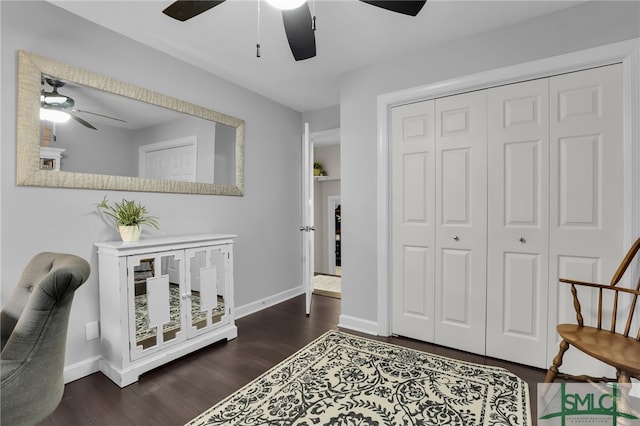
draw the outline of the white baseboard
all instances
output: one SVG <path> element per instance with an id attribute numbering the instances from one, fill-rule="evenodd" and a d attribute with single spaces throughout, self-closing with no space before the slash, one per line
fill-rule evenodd
<path id="1" fill-rule="evenodd" d="M 261 300 L 235 308 L 235 319 L 240 318 L 285 301 L 304 293 L 304 288 L 301 286 L 279 293 Z M 64 371 L 64 380 L 65 384 L 87 376 L 96 372 L 100 371 L 99 362 L 102 356 L 98 355 L 77 363 L 65 366 Z"/>
<path id="2" fill-rule="evenodd" d="M 99 356 L 92 357 L 77 363 L 65 366 L 63 374 L 65 384 L 82 378 L 99 371 L 99 361 L 101 358 L 100 354 Z"/>
<path id="3" fill-rule="evenodd" d="M 345 315 L 340 315 L 338 327 L 340 328 L 344 328 L 364 333 L 372 335 L 378 335 L 378 328 L 379 326 L 377 322 L 366 320 Z"/>
<path id="4" fill-rule="evenodd" d="M 246 316 L 290 299 L 304 293 L 303 285 L 289 290 L 268 297 L 236 308 L 235 311 L 235 318 L 237 319 Z"/>

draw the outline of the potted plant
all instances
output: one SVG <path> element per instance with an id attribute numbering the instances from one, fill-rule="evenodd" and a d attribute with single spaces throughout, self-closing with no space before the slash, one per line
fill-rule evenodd
<path id="1" fill-rule="evenodd" d="M 313 175 L 316 176 L 320 176 L 322 171 L 323 171 L 323 167 L 321 163 L 318 162 L 314 162 L 313 167 Z"/>
<path id="2" fill-rule="evenodd" d="M 105 196 L 101 202 L 96 205 L 102 210 L 104 214 L 114 219 L 118 230 L 124 242 L 133 242 L 139 239 L 141 231 L 141 225 L 147 225 L 159 230 L 159 225 L 156 217 L 149 215 L 147 209 L 138 202 L 123 199 L 120 203 L 116 202 L 112 204 L 108 204 L 107 196 Z"/>

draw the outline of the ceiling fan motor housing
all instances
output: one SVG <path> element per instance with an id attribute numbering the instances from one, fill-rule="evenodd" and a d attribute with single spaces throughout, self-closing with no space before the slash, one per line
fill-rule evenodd
<path id="1" fill-rule="evenodd" d="M 283 9 L 282 13 L 285 32 L 293 55 L 296 61 L 308 59 L 316 56 L 315 29 L 315 16 L 312 20 L 308 2 L 306 1 L 298 7 L 293 9 Z M 172 18 L 183 22 L 196 16 L 224 2 L 226 0 L 197 1 L 183 0 L 177 0 L 164 9 L 163 13 Z M 411 16 L 416 16 L 425 4 L 427 0 L 359 0 L 365 3 L 382 8 L 389 11 Z M 257 57 L 261 56 L 258 44 L 257 49 Z"/>

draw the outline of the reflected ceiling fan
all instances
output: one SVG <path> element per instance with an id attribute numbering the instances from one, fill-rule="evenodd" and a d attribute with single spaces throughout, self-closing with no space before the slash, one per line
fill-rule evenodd
<path id="1" fill-rule="evenodd" d="M 315 17 L 312 18 L 308 3 L 304 1 L 298 1 L 298 6 L 291 9 L 286 9 L 281 6 L 275 6 L 281 9 L 285 31 L 292 53 L 296 61 L 308 59 L 316 56 L 315 31 Z M 224 2 L 226 0 L 193 1 L 186 0 L 177 0 L 162 11 L 165 15 L 180 21 L 186 21 Z M 395 0 L 382 1 L 368 0 L 359 0 L 362 2 L 394 12 L 415 17 L 425 4 L 426 0 L 407 1 Z"/>
<path id="2" fill-rule="evenodd" d="M 76 113 L 83 113 L 97 116 L 126 123 L 126 121 L 121 119 L 97 113 L 73 108 L 76 102 L 70 97 L 59 93 L 57 89 L 63 87 L 66 83 L 63 81 L 55 78 L 43 76 L 42 80 L 41 101 L 41 119 L 57 122 L 65 122 L 70 118 L 72 118 L 84 126 L 93 130 L 97 130 L 97 128 L 81 117 Z M 45 82 L 52 88 L 51 92 L 45 91 Z"/>

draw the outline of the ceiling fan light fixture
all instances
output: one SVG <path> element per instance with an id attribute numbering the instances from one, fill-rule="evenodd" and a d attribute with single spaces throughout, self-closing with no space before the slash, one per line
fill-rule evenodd
<path id="1" fill-rule="evenodd" d="M 68 121 L 71 116 L 66 112 L 58 110 L 47 108 L 40 108 L 40 119 L 50 121 L 56 123 L 64 123 Z"/>
<path id="2" fill-rule="evenodd" d="M 266 0 L 269 4 L 278 9 L 283 10 L 288 10 L 295 9 L 303 5 L 307 0 Z"/>
<path id="3" fill-rule="evenodd" d="M 43 101 L 48 104 L 51 105 L 56 105 L 65 103 L 68 99 L 68 97 L 62 95 L 56 94 L 48 94 L 50 95 L 45 95 Z"/>
<path id="4" fill-rule="evenodd" d="M 58 93 L 57 88 L 55 86 L 52 92 L 45 92 L 44 89 L 41 93 L 41 103 L 49 105 L 68 107 L 72 107 L 75 103 L 73 99 L 67 96 Z"/>

